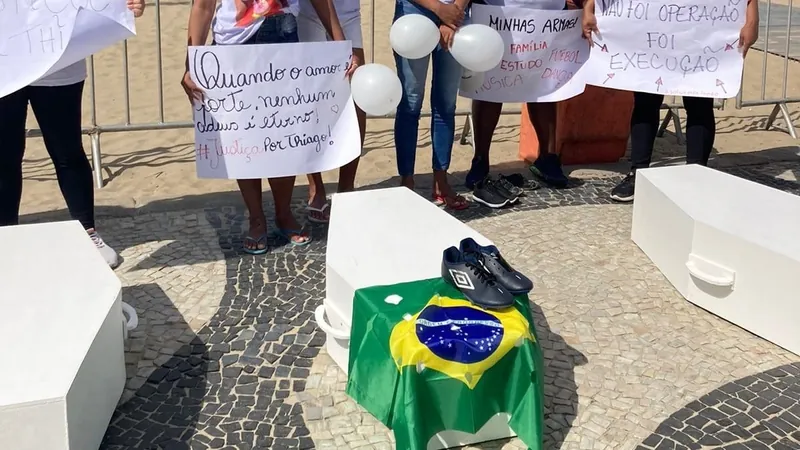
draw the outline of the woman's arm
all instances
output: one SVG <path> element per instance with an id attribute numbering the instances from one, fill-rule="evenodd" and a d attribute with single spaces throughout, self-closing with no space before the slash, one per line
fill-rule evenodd
<path id="1" fill-rule="evenodd" d="M 333 0 L 311 0 L 311 3 L 315 10 L 321 22 L 329 36 L 335 41 L 339 41 L 346 40 L 333 3 Z"/>
<path id="2" fill-rule="evenodd" d="M 583 3 L 582 30 L 583 37 L 589 42 L 589 47 L 593 46 L 594 42 L 592 37 L 592 33 L 598 33 L 597 23 L 595 13 L 595 0 L 585 0 Z"/>
<path id="3" fill-rule="evenodd" d="M 195 0 L 192 5 L 190 13 L 188 28 L 188 46 L 199 46 L 206 45 L 207 38 L 214 15 L 216 4 L 216 0 Z M 187 70 L 188 68 L 188 56 L 187 58 Z"/>
<path id="4" fill-rule="evenodd" d="M 744 58 L 752 45 L 758 40 L 759 34 L 759 17 L 758 0 L 748 0 L 746 11 L 746 21 L 740 33 L 739 47 Z"/>
<path id="5" fill-rule="evenodd" d="M 201 46 L 206 44 L 212 20 L 214 16 L 216 4 L 216 0 L 194 0 L 191 8 L 188 29 L 188 41 L 187 46 Z M 197 86 L 191 78 L 189 68 L 188 50 L 185 64 L 186 70 L 181 83 L 189 99 L 191 103 L 195 100 L 202 100 L 203 94 L 202 90 Z"/>

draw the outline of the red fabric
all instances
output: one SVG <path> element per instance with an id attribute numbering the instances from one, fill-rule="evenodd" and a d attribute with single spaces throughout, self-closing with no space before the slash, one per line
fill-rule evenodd
<path id="1" fill-rule="evenodd" d="M 256 19 L 282 13 L 283 9 L 288 6 L 288 2 L 280 0 L 236 0 L 244 2 L 247 7 L 242 16 L 237 18 L 236 26 L 241 27 L 245 27 L 253 23 Z"/>

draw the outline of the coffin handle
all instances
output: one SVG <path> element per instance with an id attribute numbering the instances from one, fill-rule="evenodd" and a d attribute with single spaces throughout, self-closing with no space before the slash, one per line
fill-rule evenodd
<path id="1" fill-rule="evenodd" d="M 129 332 L 137 328 L 138 326 L 138 316 L 135 309 L 131 306 L 125 302 L 121 302 L 121 306 L 123 313 L 123 339 L 127 341 Z"/>
<path id="2" fill-rule="evenodd" d="M 326 320 L 325 313 L 325 306 L 324 304 L 317 307 L 315 311 L 315 319 L 318 325 L 327 335 L 339 340 L 349 339 L 349 332 L 341 330 L 335 328 Z"/>
<path id="3" fill-rule="evenodd" d="M 735 271 L 732 270 L 694 254 L 690 254 L 686 266 L 691 276 L 712 285 L 722 287 L 729 287 L 733 288 L 735 281 Z"/>

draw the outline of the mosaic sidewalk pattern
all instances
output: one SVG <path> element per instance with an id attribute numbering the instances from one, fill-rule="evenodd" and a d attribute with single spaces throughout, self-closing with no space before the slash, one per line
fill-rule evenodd
<path id="1" fill-rule="evenodd" d="M 638 449 L 642 450 L 663 448 L 690 449 L 699 449 L 703 447 L 722 447 L 731 450 L 766 449 L 800 450 L 800 362 L 779 367 L 731 382 L 707 394 L 671 415 L 656 430 Z"/>
<path id="2" fill-rule="evenodd" d="M 245 227 L 241 208 L 151 214 L 111 221 L 105 226 L 107 240 L 126 255 L 125 294 L 137 308 L 144 308 L 144 327 L 129 345 L 129 389 L 116 412 L 103 443 L 103 449 L 380 449 L 393 448 L 391 433 L 351 401 L 343 392 L 344 376 L 323 351 L 324 337 L 312 318 L 324 295 L 325 227 L 313 227 L 314 242 L 302 248 L 271 241 L 272 252 L 258 258 L 239 252 Z M 618 178 L 590 179 L 568 190 L 537 189 L 510 210 L 494 211 L 477 206 L 456 215 L 499 244 L 512 264 L 535 277 L 534 314 L 546 362 L 546 448 L 572 449 L 690 448 L 675 436 L 711 412 L 691 409 L 701 403 L 720 413 L 698 430 L 707 438 L 721 439 L 711 420 L 725 432 L 743 418 L 728 410 L 732 388 L 756 376 L 746 392 L 760 393 L 750 399 L 740 388 L 735 398 L 747 403 L 754 424 L 744 428 L 755 437 L 741 448 L 779 448 L 797 436 L 775 432 L 795 415 L 798 358 L 686 303 L 628 239 L 630 206 L 610 204 L 607 194 Z M 737 174 L 799 194 L 798 183 L 774 179 L 774 167 L 741 169 Z M 765 447 L 753 447 L 760 425 L 777 437 Z M 780 366 L 787 375 L 768 383 L 758 376 Z M 484 444 L 480 448 L 524 448 L 515 440 Z M 769 417 L 758 420 L 756 409 Z M 711 394 L 719 404 L 708 405 Z M 182 296 L 181 286 L 192 289 Z"/>
<path id="3" fill-rule="evenodd" d="M 238 254 L 244 230 L 241 211 L 207 212 L 207 220 L 219 233 L 217 238 L 227 266 L 225 290 L 217 311 L 208 324 L 151 373 L 145 384 L 138 389 L 133 397 L 118 408 L 103 443 L 104 449 L 304 449 L 315 448 L 304 422 L 301 405 L 285 402 L 291 393 L 304 390 L 312 361 L 325 339 L 311 318 L 324 290 L 324 244 L 321 239 L 299 251 L 270 242 L 275 249 L 267 258 Z"/>

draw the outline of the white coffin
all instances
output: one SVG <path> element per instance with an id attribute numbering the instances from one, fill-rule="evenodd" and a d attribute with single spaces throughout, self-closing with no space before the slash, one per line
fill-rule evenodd
<path id="1" fill-rule="evenodd" d="M 98 448 L 123 389 L 125 381 L 123 345 L 123 317 L 120 304 L 121 285 L 78 222 L 55 223 L 0 228 L 0 449 L 27 450 L 93 450 Z"/>
<path id="2" fill-rule="evenodd" d="M 797 288 L 800 275 L 800 197 L 701 166 L 690 165 L 641 170 L 637 172 L 632 231 L 632 239 L 685 298 L 700 307 L 796 354 L 800 354 L 800 300 Z"/>
<path id="3" fill-rule="evenodd" d="M 441 260 L 443 250 L 451 246 L 457 246 L 464 237 L 471 237 L 483 245 L 492 245 L 491 241 L 412 191 L 400 187 L 333 195 L 326 259 L 326 287 L 327 297 L 316 312 L 317 323 L 327 334 L 326 350 L 342 370 L 347 372 L 352 305 L 355 290 L 371 286 L 393 284 L 437 277 L 441 276 Z M 499 413 L 474 435 L 449 430 L 438 434 L 428 443 L 428 450 L 442 449 L 516 436 L 508 426 L 509 415 Z"/>

